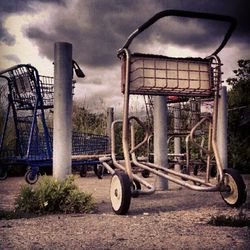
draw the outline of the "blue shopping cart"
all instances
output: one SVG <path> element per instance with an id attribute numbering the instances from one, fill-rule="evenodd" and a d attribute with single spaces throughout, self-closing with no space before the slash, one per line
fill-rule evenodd
<path id="1" fill-rule="evenodd" d="M 48 127 L 46 119 L 48 113 L 53 109 L 54 93 L 54 81 L 53 77 L 44 76 L 40 76 L 36 68 L 28 64 L 20 64 L 0 72 L 0 77 L 7 81 L 8 89 L 8 103 L 4 121 L 2 127 L 2 131 L 0 145 L 0 179 L 3 180 L 7 178 L 7 171 L 9 166 L 18 165 L 23 165 L 27 166 L 27 171 L 25 175 L 25 180 L 31 184 L 35 183 L 38 179 L 39 167 L 52 167 L 53 139 L 53 129 Z M 72 135 L 72 162 L 72 166 L 82 166 L 91 165 L 95 166 L 99 164 L 98 156 L 102 154 L 106 154 L 108 151 L 109 140 L 107 136 L 73 132 Z M 7 135 L 7 130 L 12 127 L 14 141 L 9 146 Z"/>

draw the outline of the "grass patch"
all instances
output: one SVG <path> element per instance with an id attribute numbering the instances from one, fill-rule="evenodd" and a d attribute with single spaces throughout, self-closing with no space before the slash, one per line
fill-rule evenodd
<path id="1" fill-rule="evenodd" d="M 247 218 L 246 215 L 241 212 L 239 215 L 233 216 L 220 215 L 216 216 L 212 216 L 208 223 L 209 225 L 218 226 L 238 227 L 250 227 L 250 218 Z"/>
<path id="2" fill-rule="evenodd" d="M 28 218 L 33 217 L 39 215 L 61 213 L 88 213 L 94 210 L 95 206 L 95 202 L 91 194 L 86 193 L 80 191 L 78 187 L 74 183 L 74 176 L 69 176 L 66 180 L 62 181 L 55 180 L 53 177 L 46 176 L 42 176 L 37 184 L 33 186 L 26 184 L 22 186 L 20 192 L 17 197 L 15 201 L 15 211 L 0 211 L 0 219 L 9 219 Z"/>

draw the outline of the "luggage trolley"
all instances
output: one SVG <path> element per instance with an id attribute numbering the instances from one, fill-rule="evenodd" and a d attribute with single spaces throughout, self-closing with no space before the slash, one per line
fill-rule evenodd
<path id="1" fill-rule="evenodd" d="M 180 185 L 196 191 L 217 191 L 221 193 L 222 198 L 229 206 L 238 207 L 242 205 L 246 199 L 246 186 L 240 174 L 233 169 L 223 169 L 217 146 L 217 139 L 218 105 L 219 91 L 221 87 L 221 62 L 217 54 L 221 51 L 229 39 L 236 26 L 236 22 L 232 17 L 207 13 L 203 13 L 175 10 L 165 10 L 155 15 L 131 34 L 122 48 L 118 51 L 118 56 L 121 60 L 122 64 L 122 90 L 124 97 L 123 119 L 120 121 L 114 121 L 112 125 L 112 161 L 117 170 L 112 169 L 108 163 L 109 158 L 105 157 L 100 159 L 109 172 L 113 175 L 110 187 L 110 196 L 113 211 L 117 214 L 126 214 L 130 206 L 131 197 L 136 197 L 143 194 L 151 194 L 155 192 L 155 187 L 134 173 L 134 166 L 142 169 Z M 213 102 L 213 114 L 207 114 L 195 123 L 189 133 L 185 135 L 186 145 L 186 152 L 183 159 L 179 163 L 186 166 L 186 172 L 182 172 L 160 166 L 146 160 L 142 160 L 137 157 L 137 151 L 153 137 L 138 117 L 129 116 L 130 95 L 163 95 L 172 100 L 186 100 L 189 98 L 202 100 L 207 99 Z M 213 20 L 221 22 L 226 22 L 230 24 L 229 28 L 222 42 L 212 55 L 205 58 L 179 58 L 130 52 L 129 48 L 134 38 L 153 24 L 160 19 L 168 16 L 175 16 L 187 18 L 193 18 Z M 190 167 L 191 163 L 190 146 L 197 147 L 201 152 L 206 160 L 206 170 L 203 177 L 199 177 L 191 174 Z M 119 161 L 116 157 L 114 128 L 118 123 L 122 123 L 122 142 L 124 159 Z M 198 143 L 196 139 L 199 129 L 206 124 L 208 124 L 207 147 L 204 142 Z M 136 122 L 145 130 L 145 137 L 140 143 L 136 144 L 134 125 Z M 217 171 L 216 178 L 211 178 L 210 171 L 214 163 Z M 144 189 L 140 188 L 143 184 Z"/>
<path id="2" fill-rule="evenodd" d="M 46 115 L 53 109 L 54 95 L 54 81 L 53 77 L 44 76 L 40 76 L 36 68 L 28 64 L 21 64 L 0 72 L 0 77 L 8 81 L 8 106 L 5 119 L 3 126 L 0 144 L 0 180 L 7 178 L 7 168 L 11 165 L 26 165 L 28 169 L 25 175 L 25 179 L 28 183 L 33 184 L 38 180 L 39 167 L 52 167 L 53 137 L 53 129 L 47 126 Z M 99 135 L 73 132 L 72 139 L 72 166 L 96 165 L 100 163 L 98 159 L 102 154 L 106 154 L 108 150 L 108 137 Z M 6 144 L 8 140 L 7 135 L 8 128 L 14 126 L 14 142 L 11 148 Z"/>

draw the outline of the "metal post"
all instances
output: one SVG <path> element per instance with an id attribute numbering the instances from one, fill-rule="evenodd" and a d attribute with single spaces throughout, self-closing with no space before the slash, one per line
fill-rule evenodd
<path id="1" fill-rule="evenodd" d="M 156 96 L 154 100 L 154 163 L 163 167 L 167 168 L 168 166 L 168 161 L 167 128 L 167 100 L 165 96 Z M 164 177 L 157 176 L 155 180 L 155 185 L 157 190 L 167 190 L 168 188 L 168 183 L 167 179 L 163 178 Z"/>
<path id="2" fill-rule="evenodd" d="M 54 50 L 54 106 L 53 129 L 53 176 L 57 179 L 61 180 L 65 179 L 67 175 L 71 174 L 71 168 L 72 162 L 71 158 L 72 148 L 72 44 L 63 42 L 55 43 Z"/>
<path id="3" fill-rule="evenodd" d="M 174 133 L 180 133 L 180 127 L 181 123 L 180 118 L 181 120 L 180 109 L 180 103 L 176 103 L 174 106 Z M 174 140 L 174 153 L 177 154 L 181 154 L 181 138 L 179 137 L 175 137 Z M 175 164 L 174 167 L 175 171 L 181 172 L 181 168 L 180 164 Z M 180 157 L 175 157 L 177 161 Z"/>
<path id="4" fill-rule="evenodd" d="M 107 110 L 107 126 L 106 135 L 107 135 L 109 139 L 109 143 L 108 148 L 109 152 L 111 152 L 111 127 L 114 120 L 114 108 L 112 107 L 108 107 Z"/>
<path id="5" fill-rule="evenodd" d="M 225 169 L 228 167 L 228 163 L 227 140 L 228 120 L 228 116 L 227 97 L 227 89 L 224 85 L 220 91 L 220 96 L 218 102 L 218 113 L 217 132 L 217 141 L 218 149 L 223 169 Z"/>
<path id="6" fill-rule="evenodd" d="M 191 128 L 192 128 L 199 122 L 200 118 L 200 104 L 196 102 L 193 99 L 190 103 L 190 109 L 191 115 L 190 113 L 191 124 Z"/>

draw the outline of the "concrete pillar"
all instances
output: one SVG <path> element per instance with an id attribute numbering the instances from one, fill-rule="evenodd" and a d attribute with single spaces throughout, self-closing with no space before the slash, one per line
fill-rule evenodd
<path id="1" fill-rule="evenodd" d="M 154 99 L 154 163 L 163 167 L 167 168 L 168 166 L 168 160 L 167 129 L 167 113 L 168 115 L 167 106 L 167 100 L 165 96 L 156 96 Z M 165 178 L 157 176 L 156 177 L 155 182 L 155 186 L 157 190 L 167 190 L 168 188 L 168 182 Z"/>
<path id="2" fill-rule="evenodd" d="M 107 110 L 107 126 L 106 135 L 107 135 L 109 139 L 109 143 L 108 148 L 109 152 L 111 152 L 111 127 L 114 120 L 114 108 L 112 107 L 108 107 Z"/>
<path id="3" fill-rule="evenodd" d="M 176 103 L 175 105 L 174 103 L 174 133 L 180 133 L 181 120 L 180 103 Z M 179 137 L 175 137 L 174 140 L 174 153 L 177 154 L 181 154 L 181 138 Z M 179 172 L 181 171 L 181 167 L 180 164 L 175 164 L 174 166 L 174 170 Z M 174 157 L 178 160 L 180 158 L 178 157 Z"/>
<path id="4" fill-rule="evenodd" d="M 54 46 L 54 106 L 53 129 L 53 176 L 57 179 L 61 180 L 65 179 L 67 175 L 71 174 L 71 168 L 72 162 L 71 158 L 72 148 L 72 45 L 69 43 L 61 42 L 57 42 Z"/>
<path id="5" fill-rule="evenodd" d="M 227 96 L 227 89 L 224 85 L 220 91 L 220 95 L 218 103 L 218 113 L 217 132 L 217 142 L 219 154 L 220 156 L 223 169 L 229 168 L 228 167 L 228 160 L 227 143 L 228 123 L 228 115 Z"/>
<path id="6" fill-rule="evenodd" d="M 190 109 L 191 115 L 190 113 L 191 124 L 191 128 L 192 128 L 199 122 L 200 118 L 200 104 L 196 102 L 193 99 L 190 103 Z"/>

